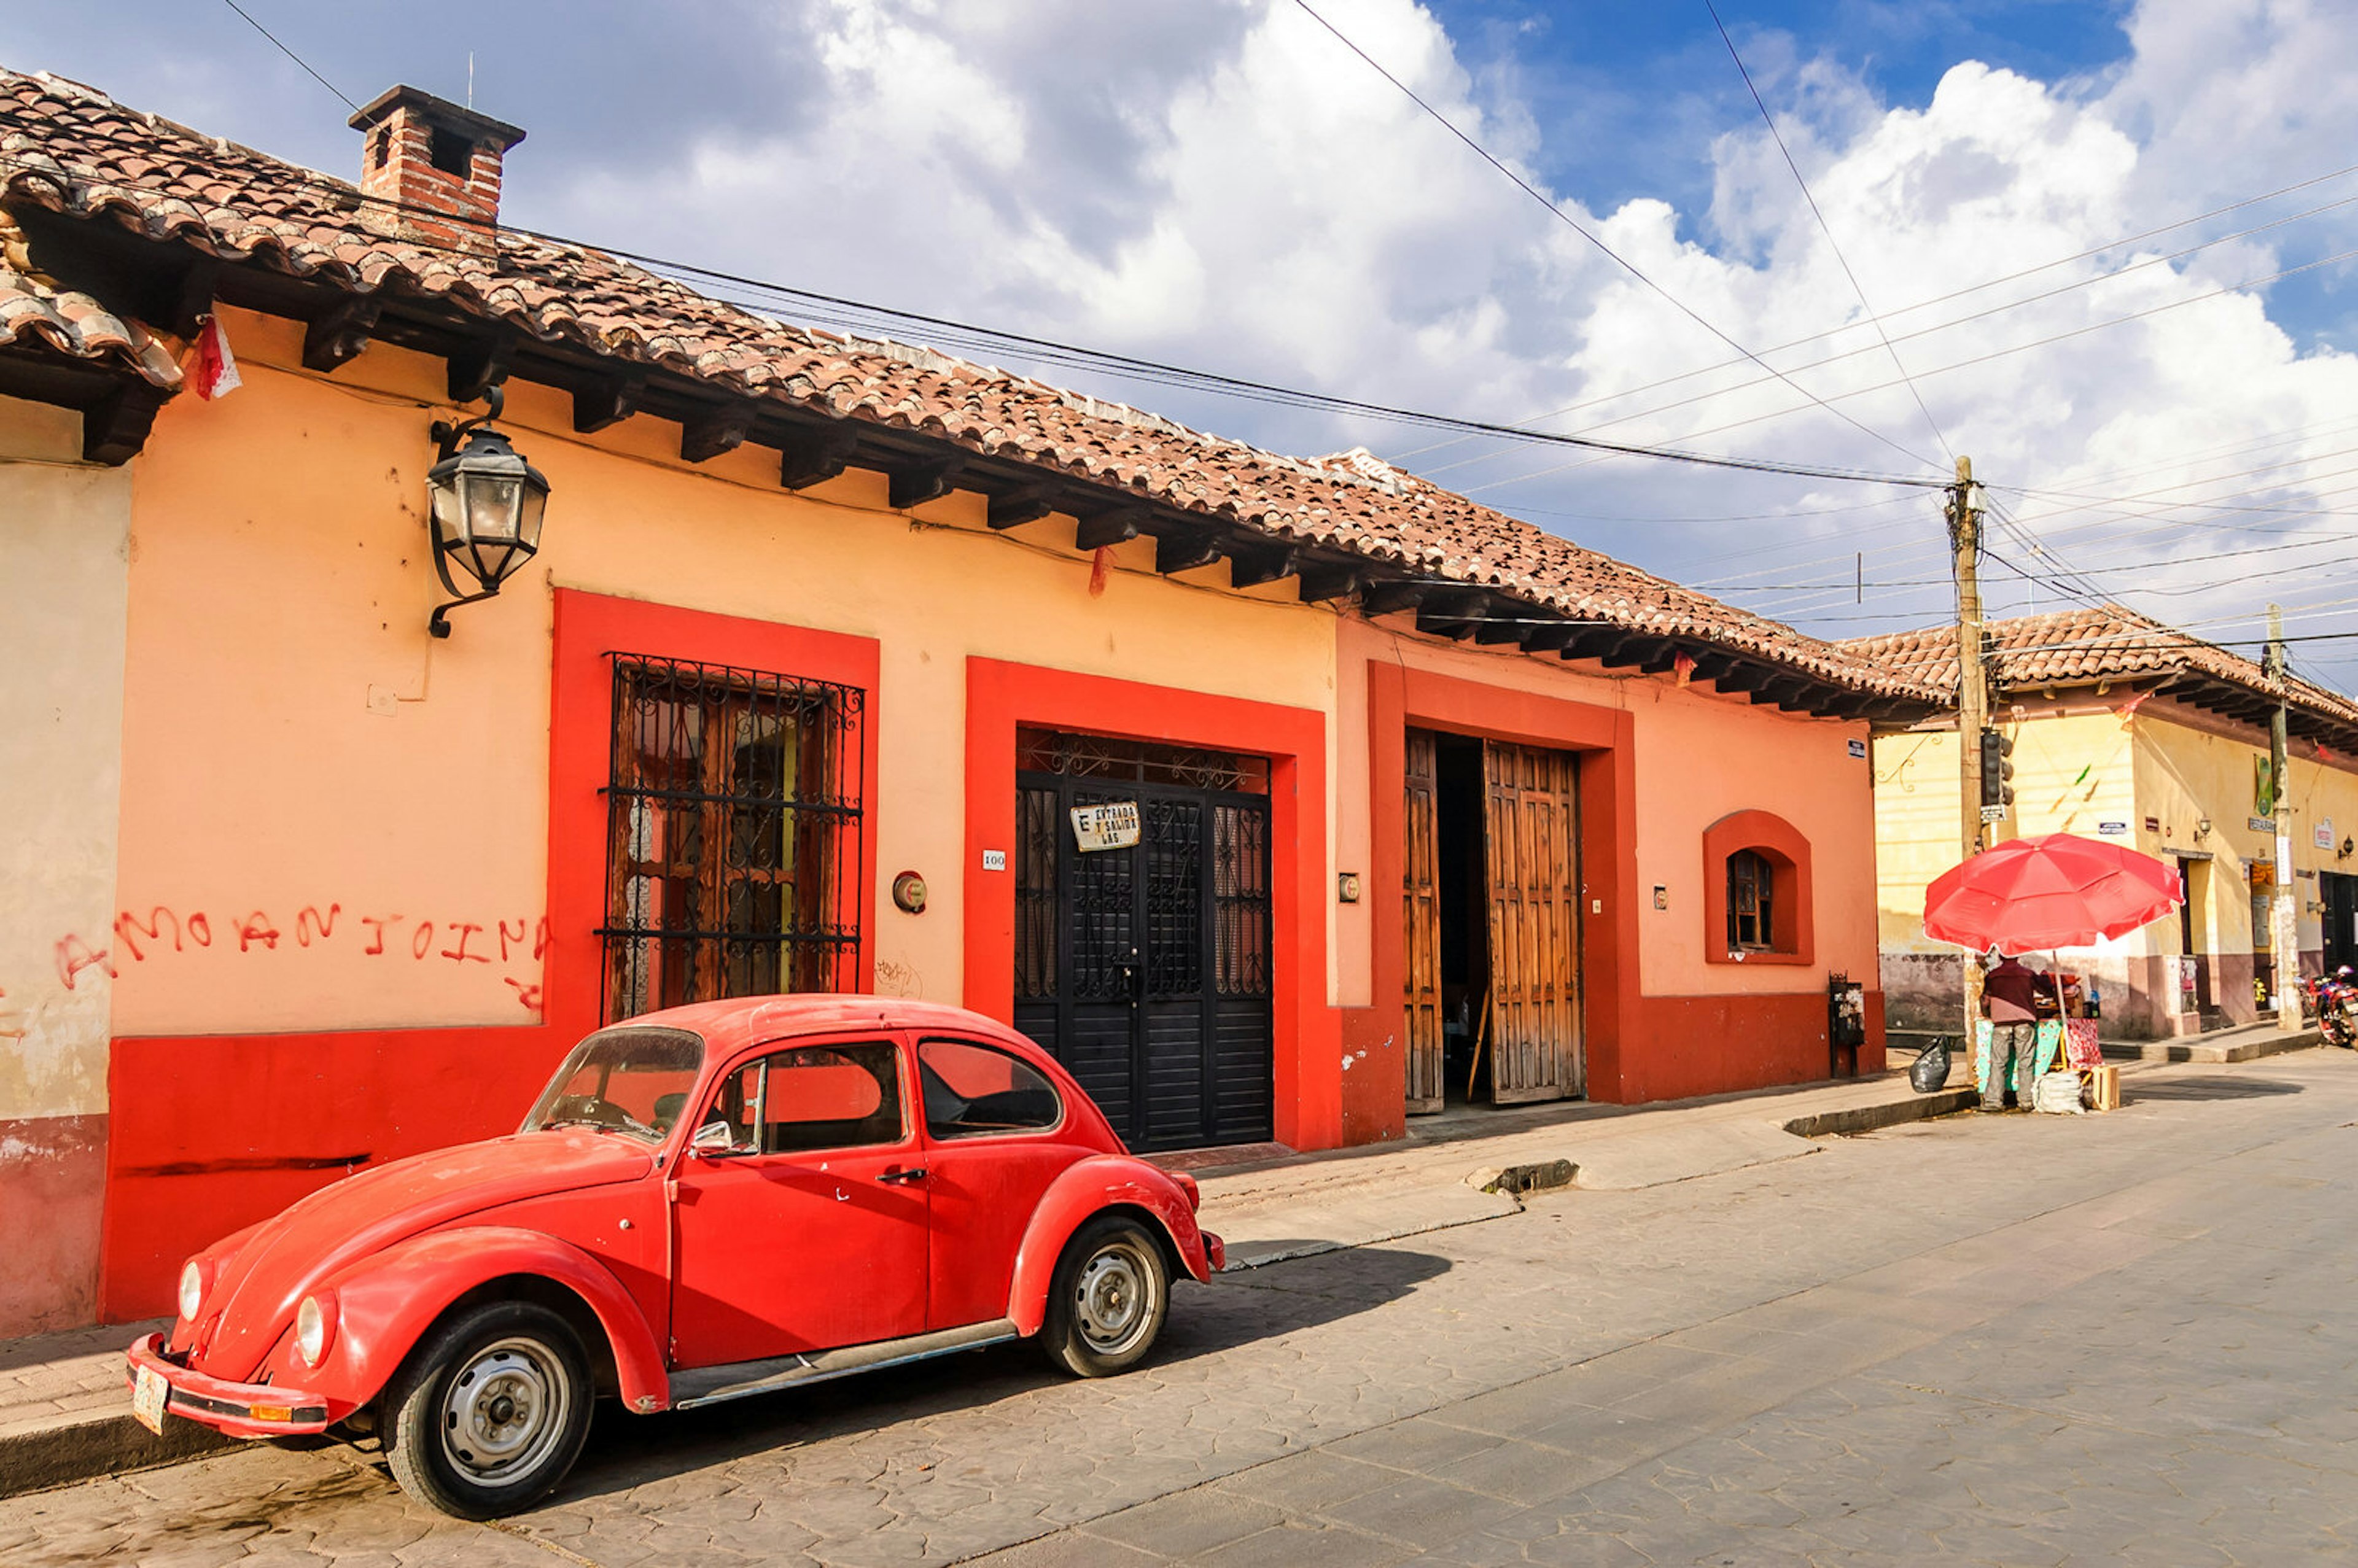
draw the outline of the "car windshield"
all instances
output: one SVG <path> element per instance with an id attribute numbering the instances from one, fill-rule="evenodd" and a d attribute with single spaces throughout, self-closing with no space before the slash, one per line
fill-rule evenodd
<path id="1" fill-rule="evenodd" d="M 601 1031 L 586 1038 L 572 1050 L 530 1112 L 522 1130 L 527 1132 L 568 1125 L 610 1130 L 651 1142 L 659 1141 L 679 1118 L 694 1087 L 704 1056 L 704 1044 L 698 1034 L 679 1029 L 628 1026 Z"/>

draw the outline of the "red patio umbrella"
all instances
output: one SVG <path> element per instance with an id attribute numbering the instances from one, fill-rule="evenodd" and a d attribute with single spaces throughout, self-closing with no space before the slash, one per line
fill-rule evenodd
<path id="1" fill-rule="evenodd" d="M 1927 935 L 1980 952 L 1993 946 L 2007 954 L 2085 945 L 2123 935 L 2166 914 L 2183 901 L 2177 872 L 2162 861 L 2117 844 L 2058 833 L 2006 841 L 1970 858 L 1936 879 L 1927 889 L 1924 921 Z M 2060 1013 L 2064 1000 L 2061 967 L 2053 976 Z"/>
<path id="2" fill-rule="evenodd" d="M 1995 946 L 2006 954 L 2081 945 L 2120 935 L 2163 916 L 2183 901 L 2177 873 L 2164 862 L 2123 846 L 2061 832 L 2005 841 L 1946 871 L 1927 889 L 1923 925 L 1928 935 L 1980 951 Z"/>

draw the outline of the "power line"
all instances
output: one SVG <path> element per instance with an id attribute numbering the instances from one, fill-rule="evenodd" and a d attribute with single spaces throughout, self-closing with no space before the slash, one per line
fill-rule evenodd
<path id="1" fill-rule="evenodd" d="M 1896 308 L 1881 319 L 1897 319 L 2096 256 L 2319 184 L 2358 173 L 2358 165 L 2353 165 L 2200 214 L 2129 235 L 2062 257 Z M 1902 341 L 2022 308 L 2158 265 L 2358 202 L 2358 196 L 2346 197 L 2160 255 L 2145 259 L 1905 334 Z M 1701 367 L 1637 386 L 1601 395 L 1516 422 L 1526 426 L 1738 366 L 1746 362 L 1737 358 Z M 1837 337 L 1866 322 L 1844 323 L 1777 345 L 1762 352 L 1778 353 Z M 1871 351 L 1862 347 L 1812 362 L 1801 369 L 1814 369 Z M 1456 444 L 1454 440 L 1401 454 L 1402 460 Z"/>
<path id="2" fill-rule="evenodd" d="M 360 111 L 360 105 L 331 82 L 249 13 L 234 0 L 223 0 L 224 4 L 314 80 L 342 102 L 357 114 Z"/>
<path id="3" fill-rule="evenodd" d="M 1924 379 L 1983 364 L 2107 329 L 2136 322 L 2166 312 L 2234 294 L 2318 268 L 2358 257 L 2358 247 L 2279 271 L 2101 321 L 2088 324 L 1918 373 Z M 1457 492 L 1468 495 L 1547 477 L 1586 464 L 1563 464 L 1465 488 Z M 1721 434 L 1801 411 L 1798 405 L 1694 431 L 1695 438 Z M 1898 387 L 1900 382 L 1887 381 L 1830 395 L 1830 401 L 1837 402 Z M 2063 495 L 2066 499 L 2106 499 L 2009 485 L 2001 487 L 2023 494 Z M 1626 416 L 1590 428 L 1605 428 L 1645 415 Z M 1682 405 L 1671 405 L 1648 413 L 1658 413 Z M 1905 334 L 1897 341 L 1905 341 L 1913 334 Z M 1764 384 L 1758 380 L 1746 385 Z"/>
<path id="4" fill-rule="evenodd" d="M 1930 461 L 1821 399 L 1684 304 L 1654 279 L 1614 250 L 1454 123 L 1314 8 L 1307 0 L 1294 0 L 1297 6 L 1458 140 L 1590 244 L 1684 315 L 1747 359 L 1855 428 L 1917 462 L 1933 466 Z"/>
<path id="5" fill-rule="evenodd" d="M 1063 362 L 1163 380 L 1166 384 L 1265 400 L 1282 400 L 1293 406 L 1385 419 L 1432 427 L 1701 466 L 1822 480 L 1941 489 L 1943 481 L 1758 459 L 1750 459 L 1513 428 L 1496 423 L 1385 405 L 1179 366 L 817 292 L 542 231 L 501 223 L 496 232 L 574 249 L 593 251 L 647 267 L 747 287 L 786 297 L 966 335 L 971 341 L 995 342 L 1070 358 Z M 344 200 L 405 211 L 432 212 L 410 203 L 355 192 L 351 186 L 321 180 L 303 181 L 327 186 Z M 59 168 L 0 157 L 0 164 L 57 179 Z M 698 297 L 767 319 L 757 307 L 721 297 Z M 412 240 L 416 248 L 462 254 L 456 245 Z M 106 183 L 101 177 L 84 174 L 92 183 Z"/>
<path id="6" fill-rule="evenodd" d="M 1830 248 L 1882 343 L 1940 446 L 1953 462 L 1955 453 L 1902 362 L 1873 305 L 1843 251 L 1790 150 L 1712 0 L 1704 0 L 1706 8 L 1758 112 Z"/>

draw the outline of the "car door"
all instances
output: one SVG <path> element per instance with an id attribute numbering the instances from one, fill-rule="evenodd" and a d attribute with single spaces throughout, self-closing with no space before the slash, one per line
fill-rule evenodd
<path id="1" fill-rule="evenodd" d="M 916 1054 L 933 1232 L 928 1269 L 927 1328 L 939 1331 L 1006 1316 L 1015 1256 L 1043 1194 L 1060 1173 L 1088 1152 L 1065 1135 L 1069 1123 L 1059 1093 L 1047 1077 L 1009 1050 L 970 1040 L 929 1036 L 919 1041 Z"/>
<path id="2" fill-rule="evenodd" d="M 684 1368 L 713 1366 L 899 1337 L 923 1331 L 928 1240 L 927 1189 L 908 1098 L 905 1044 L 888 1035 L 772 1045 L 731 1066 L 704 1107 L 676 1173 L 672 1332 L 674 1365 Z M 714 1124 L 727 1129 L 726 1148 L 695 1148 L 719 1139 Z"/>

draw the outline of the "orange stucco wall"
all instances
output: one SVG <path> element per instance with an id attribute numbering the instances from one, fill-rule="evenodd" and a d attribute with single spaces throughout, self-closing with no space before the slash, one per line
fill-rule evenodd
<path id="1" fill-rule="evenodd" d="M 229 327 L 246 373 L 244 390 L 214 404 L 176 400 L 141 460 L 134 504 L 120 905 L 141 920 L 113 935 L 118 1035 L 526 1022 L 537 969 L 527 944 L 498 938 L 544 913 L 551 585 L 878 638 L 891 724 L 879 727 L 876 984 L 887 992 L 956 1001 L 964 989 L 955 914 L 905 915 L 890 905 L 890 877 L 914 868 L 929 880 L 936 912 L 958 909 L 964 878 L 962 742 L 966 659 L 972 654 L 1329 710 L 1334 616 L 1295 603 L 1287 584 L 1243 594 L 1153 577 L 1151 541 L 1125 546 L 1108 590 L 1093 599 L 1066 520 L 1050 517 L 1001 538 L 982 528 L 979 496 L 951 496 L 912 519 L 884 507 L 882 476 L 856 471 L 801 495 L 777 487 L 773 455 L 747 449 L 691 470 L 676 462 L 677 427 L 643 417 L 590 439 L 571 433 L 569 404 L 544 387 L 513 386 L 503 424 L 554 487 L 543 553 L 498 600 L 456 611 L 447 643 L 425 635 L 433 587 L 420 513 L 441 363 L 378 345 L 325 384 L 298 371 L 300 327 L 232 312 Z M 444 957 L 454 927 L 472 923 L 493 964 Z"/>
<path id="2" fill-rule="evenodd" d="M 1868 761 L 1850 755 L 1849 742 L 1867 739 L 1865 722 L 1808 719 L 1655 676 L 1442 643 L 1353 619 L 1338 622 L 1341 749 L 1337 848 L 1342 870 L 1367 865 L 1369 856 L 1366 675 L 1371 660 L 1631 713 L 1637 774 L 1636 862 L 1640 989 L 1648 996 L 1694 995 L 1822 989 L 1831 969 L 1871 979 L 1877 960 L 1872 783 Z M 1766 985 L 1740 966 L 1707 962 L 1701 841 L 1711 823 L 1741 810 L 1767 810 L 1793 825 L 1812 844 L 1817 943 L 1812 967 L 1784 968 Z M 1390 905 L 1373 896 L 1344 913 L 1338 944 L 1339 993 L 1349 1006 L 1369 1001 L 1370 920 L 1388 916 Z M 1653 908 L 1654 886 L 1666 889 L 1667 910 Z"/>
<path id="3" fill-rule="evenodd" d="M 974 494 L 894 513 L 882 475 L 855 471 L 799 495 L 777 486 L 774 454 L 746 449 L 695 468 L 678 462 L 678 427 L 644 416 L 591 438 L 573 433 L 569 402 L 545 387 L 514 385 L 502 423 L 554 487 L 542 553 L 498 599 L 458 611 L 447 643 L 425 633 L 436 592 L 421 509 L 444 365 L 379 344 L 326 380 L 299 370 L 299 325 L 227 311 L 246 385 L 222 402 L 174 401 L 135 467 L 130 509 L 117 914 L 59 936 L 114 979 L 105 1311 L 120 1317 L 158 1309 L 180 1249 L 264 1215 L 350 1164 L 497 1130 L 580 1022 L 599 832 L 566 826 L 600 742 L 564 715 L 599 708 L 562 604 L 645 605 L 600 627 L 665 626 L 698 615 L 856 642 L 874 658 L 868 950 L 878 991 L 950 1001 L 994 993 L 967 973 L 978 864 L 971 672 L 986 666 L 1038 672 L 1043 689 L 1130 693 L 1203 744 L 1234 714 L 1256 714 L 1281 786 L 1308 790 L 1277 900 L 1288 1019 L 1279 1036 L 1280 1127 L 1311 1146 L 1398 1134 L 1398 1078 L 1366 1070 L 1395 1036 L 1371 952 L 1376 921 L 1398 922 L 1397 886 L 1339 905 L 1333 873 L 1372 865 L 1370 661 L 1605 715 L 1614 758 L 1592 819 L 1616 868 L 1612 990 L 1622 1054 L 1606 1098 L 1634 1099 L 1818 1076 L 1825 969 L 1869 974 L 1874 956 L 1873 851 L 1866 764 L 1846 754 L 1864 726 L 1802 719 L 1654 678 L 1422 640 L 1300 603 L 1290 581 L 1237 593 L 1224 568 L 1158 578 L 1150 540 L 1123 546 L 1099 596 L 1065 517 L 993 534 Z M 1705 962 L 1701 841 L 1708 824 L 1739 809 L 1774 812 L 1811 841 L 1817 891 L 1814 965 L 1768 971 Z M 218 1129 L 254 1110 L 253 1147 L 175 1151 L 190 1122 L 177 1097 L 202 1084 Z M 896 910 L 888 888 L 906 870 L 930 884 L 925 914 Z M 563 889 L 561 929 L 545 938 L 553 887 Z M 395 1116 L 369 1089 L 403 1085 Z M 1013 708 L 982 728 L 1001 746 Z"/>

